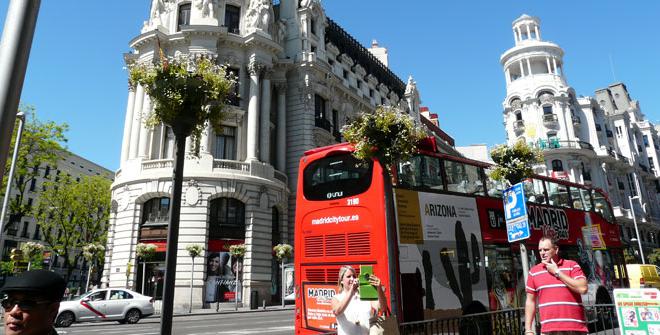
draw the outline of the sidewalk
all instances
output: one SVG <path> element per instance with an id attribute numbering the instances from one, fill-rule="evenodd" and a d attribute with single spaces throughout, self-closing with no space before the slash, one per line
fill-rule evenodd
<path id="1" fill-rule="evenodd" d="M 289 310 L 294 310 L 295 306 L 294 304 L 287 304 L 284 308 L 280 305 L 262 306 L 260 306 L 256 309 L 250 309 L 249 306 L 244 306 L 239 303 L 237 309 L 234 303 L 221 303 L 217 312 L 216 309 L 216 305 L 211 306 L 211 308 L 203 309 L 194 309 L 189 314 L 187 309 L 174 308 L 173 316 L 177 317 L 195 315 L 203 315 L 224 314 L 239 313 L 262 312 L 280 311 Z M 154 302 L 155 313 L 148 318 L 160 317 L 161 305 L 161 301 L 158 300 Z"/>

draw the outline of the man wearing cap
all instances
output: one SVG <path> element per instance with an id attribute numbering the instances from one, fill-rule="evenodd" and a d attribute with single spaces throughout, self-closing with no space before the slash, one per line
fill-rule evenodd
<path id="1" fill-rule="evenodd" d="M 63 296 L 66 284 L 63 278 L 56 273 L 45 270 L 35 270 L 22 273 L 14 277 L 9 277 L 0 291 L 4 296 L 0 302 L 4 311 L 4 335 L 56 335 L 57 333 L 53 327 L 59 308 L 60 302 Z"/>

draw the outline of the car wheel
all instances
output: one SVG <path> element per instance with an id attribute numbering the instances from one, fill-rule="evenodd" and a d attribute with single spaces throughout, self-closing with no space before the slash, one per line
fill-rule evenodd
<path id="1" fill-rule="evenodd" d="M 75 317 L 73 313 L 67 311 L 62 313 L 57 317 L 55 325 L 57 327 L 67 327 L 71 326 L 71 324 L 75 322 Z"/>
<path id="2" fill-rule="evenodd" d="M 130 309 L 126 314 L 125 319 L 126 323 L 130 324 L 134 324 L 138 322 L 141 316 L 141 314 L 139 310 L 135 309 Z"/>

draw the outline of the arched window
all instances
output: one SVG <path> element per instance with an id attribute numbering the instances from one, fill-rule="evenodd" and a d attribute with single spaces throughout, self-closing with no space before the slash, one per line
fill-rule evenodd
<path id="1" fill-rule="evenodd" d="M 180 31 L 182 26 L 186 26 L 190 24 L 191 8 L 191 4 L 189 3 L 184 3 L 186 4 L 181 4 L 179 7 L 178 19 L 177 24 L 177 31 Z"/>
<path id="2" fill-rule="evenodd" d="M 522 121 L 522 115 L 521 110 L 520 112 L 519 110 L 515 112 L 515 120 L 518 121 Z"/>
<path id="3" fill-rule="evenodd" d="M 554 160 L 551 162 L 552 166 L 552 170 L 555 171 L 564 171 L 562 161 L 557 159 L 558 160 Z"/>
<path id="4" fill-rule="evenodd" d="M 142 207 L 142 212 L 141 225 L 152 225 L 167 224 L 169 220 L 169 213 L 170 199 L 167 197 L 160 197 L 151 199 L 145 202 Z"/>
<path id="5" fill-rule="evenodd" d="M 277 207 L 273 206 L 272 209 L 272 218 L 271 222 L 272 226 L 272 245 L 274 246 L 281 243 L 280 220 L 279 221 L 280 216 L 279 211 Z"/>
<path id="6" fill-rule="evenodd" d="M 241 240 L 245 238 L 245 205 L 239 200 L 232 198 L 219 198 L 211 201 L 210 205 L 209 228 L 209 238 L 218 239 L 236 239 Z"/>

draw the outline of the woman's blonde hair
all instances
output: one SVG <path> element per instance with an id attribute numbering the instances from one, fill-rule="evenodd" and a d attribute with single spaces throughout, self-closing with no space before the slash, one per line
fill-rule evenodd
<path id="1" fill-rule="evenodd" d="M 343 285 L 342 281 L 344 276 L 347 271 L 352 271 L 354 275 L 357 275 L 357 273 L 353 267 L 349 265 L 345 265 L 341 267 L 339 271 L 338 286 L 340 292 L 344 291 L 343 290 Z"/>

